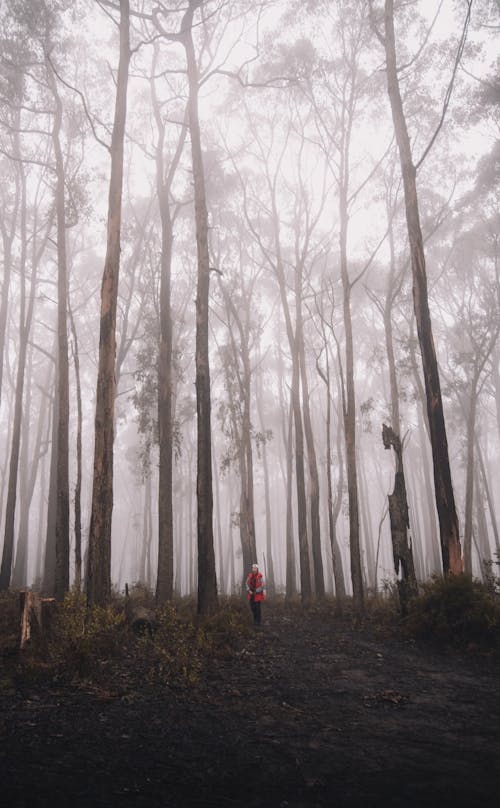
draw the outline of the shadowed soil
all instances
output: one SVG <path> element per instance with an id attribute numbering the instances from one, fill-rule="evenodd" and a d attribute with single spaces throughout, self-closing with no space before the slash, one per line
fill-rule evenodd
<path id="1" fill-rule="evenodd" d="M 396 636 L 375 634 L 367 624 L 357 628 L 328 614 L 287 617 L 265 610 L 265 626 L 244 636 L 232 653 L 210 661 L 194 688 L 174 689 L 137 681 L 137 669 L 132 676 L 125 660 L 111 670 L 105 685 L 11 682 L 0 687 L 1 803 L 9 808 L 66 805 L 72 808 L 99 806 L 178 807 L 233 806 L 281 808 L 369 806 L 492 806 L 500 804 L 500 731 L 499 662 L 491 658 L 438 653 Z"/>

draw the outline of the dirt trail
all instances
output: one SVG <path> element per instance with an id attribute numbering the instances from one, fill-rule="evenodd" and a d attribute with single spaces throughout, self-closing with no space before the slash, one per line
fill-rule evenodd
<path id="1" fill-rule="evenodd" d="M 2 803 L 10 808 L 64 804 L 72 808 L 123 805 L 152 808 L 203 806 L 261 808 L 420 806 L 497 806 L 500 798 L 500 713 L 498 663 L 430 652 L 400 638 L 376 638 L 367 627 L 353 630 L 351 625 L 320 616 L 292 619 L 267 614 L 267 625 L 243 639 L 237 653 L 211 664 L 194 690 L 176 692 L 149 687 L 131 689 L 115 677 L 109 688 L 57 685 L 0 692 L 1 770 Z"/>

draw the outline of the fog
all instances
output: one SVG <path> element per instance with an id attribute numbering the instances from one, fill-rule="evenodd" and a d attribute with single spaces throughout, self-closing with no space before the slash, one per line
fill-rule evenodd
<path id="1" fill-rule="evenodd" d="M 495 2 L 391 3 L 360 0 L 324 2 L 130 2 L 128 59 L 124 59 L 126 2 L 5 2 L 1 4 L 0 113 L 1 300 L 0 305 L 0 488 L 2 588 L 29 586 L 51 592 L 86 586 L 86 570 L 108 564 L 113 589 L 139 583 L 164 594 L 194 595 L 214 556 L 217 592 L 239 594 L 249 563 L 259 562 L 270 593 L 309 596 L 386 592 L 411 564 L 420 583 L 456 564 L 482 580 L 492 575 L 500 548 L 497 519 L 500 478 L 500 321 L 498 139 L 498 8 Z M 396 472 L 403 472 L 409 523 L 391 528 L 388 496 L 394 489 Z M 390 77 L 390 30 L 393 21 L 401 118 Z M 108 421 L 115 429 L 112 443 L 100 457 L 98 436 Z M 122 159 L 119 140 L 120 90 L 126 97 Z M 112 353 L 112 387 L 104 374 L 106 344 Z M 397 446 L 384 448 L 382 425 L 391 427 Z M 112 285 L 116 281 L 116 344 L 104 340 L 114 333 Z M 207 293 L 208 316 L 203 324 L 203 289 Z M 115 408 L 98 402 L 110 392 Z M 87 565 L 90 533 L 96 549 Z M 208 363 L 204 361 L 203 336 L 206 325 Z"/>

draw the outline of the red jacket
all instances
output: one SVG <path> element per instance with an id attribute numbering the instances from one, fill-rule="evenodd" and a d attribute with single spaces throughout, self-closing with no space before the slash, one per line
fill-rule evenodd
<path id="1" fill-rule="evenodd" d="M 263 575 L 259 572 L 255 573 L 251 572 L 248 576 L 246 580 L 247 597 L 249 601 L 253 594 L 255 602 L 263 601 L 265 599 Z"/>

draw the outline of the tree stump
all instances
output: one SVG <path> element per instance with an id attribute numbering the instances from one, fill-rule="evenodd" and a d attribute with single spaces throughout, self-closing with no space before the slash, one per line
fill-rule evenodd
<path id="1" fill-rule="evenodd" d="M 55 598 L 42 598 L 39 592 L 25 591 L 20 592 L 20 612 L 21 616 L 20 649 L 22 650 L 26 647 L 27 643 L 35 639 L 39 640 L 49 633 L 52 618 L 56 601 Z"/>

